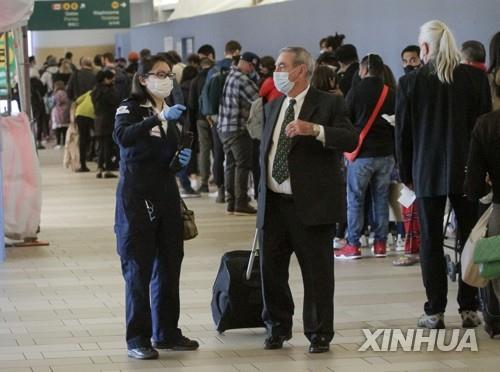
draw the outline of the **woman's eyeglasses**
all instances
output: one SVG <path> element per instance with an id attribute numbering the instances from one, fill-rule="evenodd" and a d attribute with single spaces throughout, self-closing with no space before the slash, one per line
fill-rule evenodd
<path id="1" fill-rule="evenodd" d="M 148 73 L 145 75 L 150 76 L 155 76 L 161 80 L 168 78 L 172 80 L 175 79 L 176 75 L 176 74 L 171 72 L 169 73 L 162 72 L 159 72 L 155 73 Z"/>

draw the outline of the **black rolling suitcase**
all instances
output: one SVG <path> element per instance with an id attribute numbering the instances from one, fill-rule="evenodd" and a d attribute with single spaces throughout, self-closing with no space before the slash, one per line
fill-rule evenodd
<path id="1" fill-rule="evenodd" d="M 257 231 L 256 231 L 253 244 L 251 251 L 233 251 L 225 253 L 222 257 L 218 273 L 213 288 L 213 295 L 211 305 L 213 319 L 217 330 L 220 334 L 229 329 L 265 327 L 262 318 L 262 313 L 263 305 L 261 287 L 260 268 L 259 259 L 255 260 L 257 253 Z"/>
<path id="2" fill-rule="evenodd" d="M 481 300 L 483 317 L 485 325 L 485 330 L 489 335 L 492 338 L 500 334 L 500 305 L 498 297 L 496 295 L 492 285 L 491 280 L 484 288 L 480 288 L 480 296 Z"/>

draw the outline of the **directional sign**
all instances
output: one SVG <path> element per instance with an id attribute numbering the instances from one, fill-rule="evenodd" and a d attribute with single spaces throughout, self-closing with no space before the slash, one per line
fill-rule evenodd
<path id="1" fill-rule="evenodd" d="M 57 30 L 80 29 L 130 28 L 130 0 L 90 0 L 68 1 L 50 1 L 35 1 L 34 11 L 28 23 L 28 30 Z"/>

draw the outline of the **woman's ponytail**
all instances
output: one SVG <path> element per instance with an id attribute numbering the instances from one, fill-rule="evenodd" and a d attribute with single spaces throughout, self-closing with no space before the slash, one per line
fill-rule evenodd
<path id="1" fill-rule="evenodd" d="M 438 79 L 443 83 L 453 83 L 453 73 L 456 67 L 460 64 L 461 56 L 454 37 L 445 23 L 435 20 L 426 23 L 421 28 L 420 36 L 419 38 L 421 43 L 426 42 L 429 46 L 431 55 L 430 58 L 433 62 Z"/>
<path id="2" fill-rule="evenodd" d="M 439 42 L 439 48 L 437 52 L 435 61 L 436 65 L 436 72 L 439 80 L 444 83 L 453 83 L 453 72 L 456 67 L 460 64 L 460 53 L 456 45 L 455 39 L 449 29 L 445 26 L 443 30 L 441 38 Z"/>

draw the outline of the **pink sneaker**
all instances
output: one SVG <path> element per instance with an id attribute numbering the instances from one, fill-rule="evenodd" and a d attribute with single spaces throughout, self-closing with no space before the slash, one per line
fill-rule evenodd
<path id="1" fill-rule="evenodd" d="M 375 242 L 374 247 L 374 253 L 375 257 L 385 257 L 387 256 L 386 251 L 386 242 L 378 241 L 380 242 Z"/>
<path id="2" fill-rule="evenodd" d="M 360 248 L 349 244 L 347 244 L 341 249 L 335 251 L 334 254 L 336 259 L 346 260 L 357 259 L 361 258 L 362 254 Z"/>

